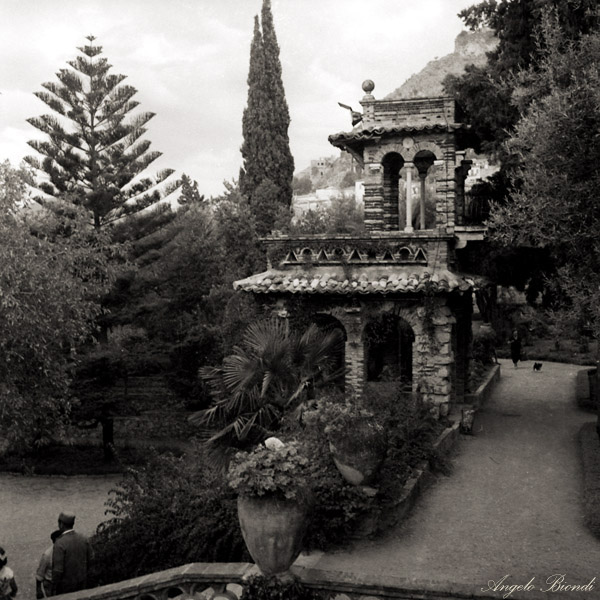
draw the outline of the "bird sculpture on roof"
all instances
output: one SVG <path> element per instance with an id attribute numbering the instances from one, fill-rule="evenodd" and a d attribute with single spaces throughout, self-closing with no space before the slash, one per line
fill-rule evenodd
<path id="1" fill-rule="evenodd" d="M 362 121 L 363 117 L 362 113 L 353 110 L 351 107 L 340 102 L 338 102 L 338 105 L 343 108 L 350 111 L 351 115 L 352 125 L 353 127 Z"/>

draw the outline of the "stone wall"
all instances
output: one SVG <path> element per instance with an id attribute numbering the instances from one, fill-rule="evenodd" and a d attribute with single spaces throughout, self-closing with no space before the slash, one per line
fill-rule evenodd
<path id="1" fill-rule="evenodd" d="M 188 440 L 196 430 L 187 420 L 189 413 L 169 411 L 150 411 L 140 416 L 128 417 L 114 417 L 114 437 L 116 446 L 125 446 L 132 442 L 157 439 Z M 92 429 L 79 429 L 75 428 L 71 431 L 72 439 L 75 443 L 102 445 L 102 430 L 99 426 Z"/>

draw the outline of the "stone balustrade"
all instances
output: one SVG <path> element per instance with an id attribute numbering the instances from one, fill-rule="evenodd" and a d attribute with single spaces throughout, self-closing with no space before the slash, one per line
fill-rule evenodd
<path id="1" fill-rule="evenodd" d="M 244 580 L 251 576 L 261 574 L 256 566 L 248 563 L 194 563 L 110 585 L 54 597 L 62 600 L 239 600 L 242 596 Z M 481 599 L 494 597 L 481 593 L 481 585 L 459 585 L 436 581 L 420 581 L 394 575 L 372 575 L 357 573 L 345 573 L 320 569 L 307 566 L 294 566 L 291 570 L 294 577 L 307 587 L 319 592 L 324 600 L 370 600 L 446 598 L 467 598 L 476 596 Z"/>
<path id="2" fill-rule="evenodd" d="M 369 235 L 335 235 L 321 234 L 290 236 L 270 236 L 261 240 L 267 249 L 270 266 L 292 267 L 296 265 L 306 263 L 316 266 L 339 265 L 396 265 L 400 264 L 426 266 L 445 264 L 447 260 L 449 242 L 453 239 L 451 235 L 447 235 L 431 231 L 409 233 L 401 232 L 374 232 Z"/>

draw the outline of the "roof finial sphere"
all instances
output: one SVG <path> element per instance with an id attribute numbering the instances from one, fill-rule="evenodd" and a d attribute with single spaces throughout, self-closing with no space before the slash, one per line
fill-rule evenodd
<path id="1" fill-rule="evenodd" d="M 369 79 L 367 79 L 362 83 L 362 87 L 363 91 L 369 94 L 374 90 L 375 85 L 373 81 Z"/>

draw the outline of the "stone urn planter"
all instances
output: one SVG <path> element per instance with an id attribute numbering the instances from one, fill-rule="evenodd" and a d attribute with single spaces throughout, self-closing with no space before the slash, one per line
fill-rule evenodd
<path id="1" fill-rule="evenodd" d="M 323 397 L 319 402 L 314 420 L 320 422 L 328 441 L 333 461 L 344 479 L 354 485 L 370 486 L 376 480 L 387 453 L 387 439 L 384 428 L 372 412 L 364 407 L 359 400 L 353 398 L 341 400 L 335 398 Z"/>
<path id="2" fill-rule="evenodd" d="M 300 553 L 307 522 L 307 510 L 305 505 L 297 502 L 266 497 L 260 498 L 248 498 L 239 496 L 238 501 L 238 516 L 243 537 L 249 552 L 256 564 L 265 575 L 280 575 L 287 572 Z"/>
<path id="3" fill-rule="evenodd" d="M 231 463 L 228 474 L 229 485 L 238 493 L 238 516 L 243 537 L 250 554 L 261 571 L 268 576 L 285 574 L 298 556 L 302 548 L 302 542 L 307 523 L 308 509 L 308 494 L 309 460 L 303 453 L 303 447 L 297 442 L 284 443 L 270 437 L 266 442 L 248 453 L 238 453 Z"/>
<path id="4" fill-rule="evenodd" d="M 337 468 L 346 481 L 354 485 L 368 486 L 375 482 L 386 456 L 387 449 L 385 432 L 374 420 L 368 418 L 361 421 L 357 421 L 347 428 L 343 429 L 336 429 L 328 432 L 329 445 L 333 460 Z"/>

